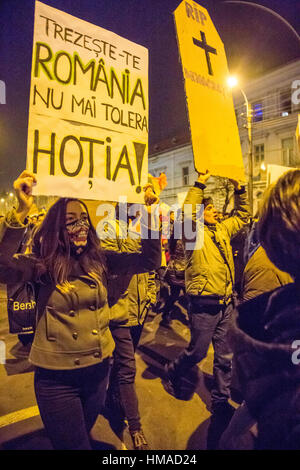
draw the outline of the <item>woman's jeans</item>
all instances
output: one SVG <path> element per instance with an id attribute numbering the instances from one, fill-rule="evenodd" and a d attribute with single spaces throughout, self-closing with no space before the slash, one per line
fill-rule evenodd
<path id="1" fill-rule="evenodd" d="M 110 367 L 109 358 L 107 358 L 102 363 L 95 365 L 74 370 L 51 370 L 40 368 L 36 368 L 34 383 L 37 403 L 44 426 L 53 446 L 57 450 L 91 450 L 91 446 L 89 438 L 89 433 L 96 421 L 98 415 L 104 404 Z"/>
<path id="2" fill-rule="evenodd" d="M 129 430 L 132 432 L 140 429 L 141 425 L 140 420 L 140 416 L 138 406 L 138 400 L 135 387 L 135 382 L 136 368 L 134 346 L 131 334 L 130 327 L 115 326 L 110 328 L 115 344 L 115 348 L 113 356 L 114 360 L 110 376 L 110 381 L 109 392 L 120 396 L 121 405 L 128 421 Z"/>

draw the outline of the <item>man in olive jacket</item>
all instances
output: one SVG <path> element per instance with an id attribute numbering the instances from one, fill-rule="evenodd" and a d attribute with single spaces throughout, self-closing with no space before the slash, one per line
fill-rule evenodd
<path id="1" fill-rule="evenodd" d="M 211 391 L 212 413 L 222 412 L 221 413 L 231 412 L 231 406 L 228 402 L 230 395 L 231 371 L 232 353 L 227 344 L 226 337 L 232 310 L 232 300 L 234 280 L 234 265 L 230 241 L 232 236 L 236 234 L 248 221 L 249 212 L 246 202 L 245 188 L 241 187 L 237 181 L 230 180 L 235 187 L 234 201 L 235 215 L 219 223 L 217 221 L 217 213 L 211 198 L 204 198 L 205 183 L 210 176 L 208 172 L 204 175 L 199 175 L 198 180 L 188 193 L 184 203 L 184 226 L 191 217 L 194 233 L 202 243 L 193 244 L 185 235 L 186 269 L 185 275 L 186 291 L 189 297 L 189 312 L 191 331 L 191 340 L 189 345 L 178 358 L 167 366 L 168 378 L 175 392 L 180 392 L 181 379 L 188 370 L 205 358 L 211 341 L 214 348 L 214 362 L 213 371 L 215 383 Z M 203 214 L 204 226 L 199 217 L 201 204 L 204 208 Z"/>
<path id="2" fill-rule="evenodd" d="M 116 272 L 108 277 L 108 301 L 110 309 L 110 328 L 116 346 L 114 352 L 114 360 L 110 376 L 110 383 L 107 395 L 106 406 L 106 413 L 112 427 L 121 435 L 123 429 L 124 420 L 126 416 L 135 451 L 149 449 L 147 442 L 142 429 L 135 384 L 136 367 L 135 352 L 149 308 L 156 302 L 156 287 L 154 279 L 154 271 L 134 274 L 128 265 L 128 272 L 120 275 Z M 129 229 L 124 221 L 118 220 L 111 220 L 106 222 L 104 231 L 101 235 L 101 245 L 105 252 L 122 252 L 122 240 L 126 238 L 126 252 L 138 252 L 141 247 L 140 234 Z"/>

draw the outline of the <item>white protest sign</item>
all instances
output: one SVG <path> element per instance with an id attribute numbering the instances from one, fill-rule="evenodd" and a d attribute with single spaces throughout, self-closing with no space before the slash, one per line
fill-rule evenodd
<path id="1" fill-rule="evenodd" d="M 267 186 L 268 186 L 276 181 L 277 181 L 278 178 L 288 171 L 296 169 L 296 168 L 289 167 L 273 164 L 268 164 L 267 167 Z"/>
<path id="2" fill-rule="evenodd" d="M 111 32 L 36 1 L 35 16 L 27 152 L 27 169 L 36 174 L 38 182 L 34 194 L 117 201 L 120 196 L 126 196 L 129 202 L 142 202 L 142 186 L 148 181 L 148 50 Z"/>

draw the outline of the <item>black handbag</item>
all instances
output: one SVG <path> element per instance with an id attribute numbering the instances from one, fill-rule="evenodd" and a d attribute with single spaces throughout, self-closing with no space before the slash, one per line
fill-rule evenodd
<path id="1" fill-rule="evenodd" d="M 31 334 L 35 332 L 36 318 L 36 293 L 34 284 L 28 281 L 15 285 L 7 285 L 7 306 L 9 325 L 9 332 L 15 334 Z"/>

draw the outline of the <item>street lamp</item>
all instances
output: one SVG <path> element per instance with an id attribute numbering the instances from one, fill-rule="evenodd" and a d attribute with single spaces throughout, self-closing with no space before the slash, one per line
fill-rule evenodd
<path id="1" fill-rule="evenodd" d="M 249 203 L 251 216 L 253 212 L 253 167 L 252 144 L 252 112 L 251 105 L 249 102 L 245 93 L 241 87 L 238 87 L 243 96 L 245 101 L 246 109 L 247 125 L 246 125 L 248 132 L 248 185 Z M 238 79 L 233 76 L 227 78 L 227 83 L 230 88 L 235 88 L 238 84 Z"/>

